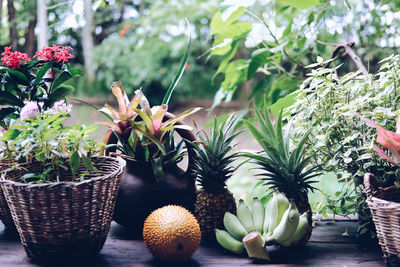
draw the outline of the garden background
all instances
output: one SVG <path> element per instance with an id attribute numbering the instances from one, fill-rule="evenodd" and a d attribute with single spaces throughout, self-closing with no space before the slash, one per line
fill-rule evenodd
<path id="1" fill-rule="evenodd" d="M 207 122 L 215 116 L 222 116 L 231 111 L 245 113 L 252 104 L 260 104 L 264 99 L 275 111 L 293 104 L 294 93 L 311 71 L 307 65 L 334 57 L 333 64 L 343 64 L 338 71 L 341 75 L 358 69 L 361 62 L 367 72 L 374 73 L 378 71 L 378 62 L 389 55 L 398 53 L 400 45 L 400 1 L 348 0 L 329 1 L 325 0 L 244 0 L 240 1 L 164 0 L 119 0 L 68 0 L 0 0 L 0 51 L 11 44 L 13 49 L 26 52 L 31 58 L 39 46 L 50 44 L 72 46 L 75 57 L 70 64 L 83 69 L 84 76 L 69 82 L 76 88 L 75 96 L 99 107 L 106 102 L 115 106 L 109 90 L 113 81 L 121 81 L 129 96 L 140 87 L 153 105 L 160 102 L 177 71 L 186 46 L 189 33 L 185 18 L 189 21 L 191 36 L 191 49 L 183 76 L 175 90 L 169 109 L 173 112 L 181 111 L 194 106 L 201 106 L 205 109 L 186 121 L 196 121 L 198 129 L 207 128 Z M 310 196 L 310 202 L 315 212 L 323 215 L 332 214 L 352 214 L 356 212 L 351 192 L 346 195 L 340 194 L 345 184 L 337 183 L 337 174 L 327 172 L 319 178 L 318 191 Z M 241 197 L 263 196 L 265 189 L 259 186 L 253 172 L 246 166 L 238 170 L 227 185 L 236 196 L 241 192 L 251 192 Z M 88 124 L 103 120 L 102 115 L 91 108 L 71 99 L 75 106 L 71 120 L 76 124 L 83 123 Z M 259 149 L 254 139 L 244 132 L 237 140 L 237 149 Z M 100 125 L 94 137 L 100 141 L 107 128 Z M 347 52 L 349 48 L 359 57 L 359 61 L 352 59 Z"/>

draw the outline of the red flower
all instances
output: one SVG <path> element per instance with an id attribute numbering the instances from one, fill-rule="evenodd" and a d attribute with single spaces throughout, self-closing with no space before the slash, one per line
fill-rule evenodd
<path id="1" fill-rule="evenodd" d="M 17 51 L 13 52 L 11 52 L 11 46 L 7 47 L 5 47 L 5 51 L 0 55 L 4 56 L 1 58 L 2 62 L 3 65 L 8 67 L 12 69 L 19 69 L 20 67 L 20 63 L 25 64 L 30 59 L 26 53 L 21 53 Z"/>
<path id="2" fill-rule="evenodd" d="M 60 63 L 60 62 L 65 63 L 69 61 L 67 60 L 75 57 L 69 53 L 70 50 L 72 50 L 72 48 L 68 46 L 58 46 L 54 44 L 53 46 L 49 47 L 44 47 L 37 51 L 34 57 L 36 57 L 41 60 L 48 61 L 52 61 Z"/>

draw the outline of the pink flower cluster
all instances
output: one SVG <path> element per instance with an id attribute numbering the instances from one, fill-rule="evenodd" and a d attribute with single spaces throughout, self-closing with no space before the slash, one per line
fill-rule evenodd
<path id="1" fill-rule="evenodd" d="M 62 100 L 61 100 L 54 103 L 53 107 L 47 110 L 46 113 L 53 115 L 57 114 L 63 111 L 67 113 L 70 113 L 72 110 L 72 104 L 68 104 L 66 103 Z"/>
<path id="2" fill-rule="evenodd" d="M 26 53 L 21 53 L 17 51 L 13 52 L 11 52 L 11 46 L 7 47 L 5 47 L 5 49 L 3 53 L 0 55 L 4 56 L 1 58 L 2 62 L 3 65 L 8 67 L 12 69 L 19 69 L 20 67 L 20 63 L 25 64 L 30 59 Z"/>
<path id="3" fill-rule="evenodd" d="M 43 102 L 29 101 L 29 103 L 28 101 L 22 109 L 21 108 L 20 117 L 21 121 L 23 121 L 27 118 L 32 118 L 39 114 L 41 109 L 42 109 L 44 103 Z"/>
<path id="4" fill-rule="evenodd" d="M 72 48 L 68 46 L 58 46 L 54 44 L 53 46 L 45 47 L 42 48 L 38 51 L 36 53 L 34 57 L 36 57 L 41 60 L 48 61 L 52 61 L 60 63 L 65 63 L 69 61 L 67 60 L 74 58 L 74 56 L 70 54 L 70 50 L 72 50 Z"/>

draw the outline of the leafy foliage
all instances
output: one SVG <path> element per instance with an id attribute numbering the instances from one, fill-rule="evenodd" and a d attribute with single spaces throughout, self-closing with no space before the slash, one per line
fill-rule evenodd
<path id="1" fill-rule="evenodd" d="M 377 185 L 382 187 L 392 185 L 400 176 L 396 167 L 381 159 L 373 150 L 373 144 L 376 137 L 375 129 L 365 125 L 362 120 L 355 117 L 354 113 L 359 113 L 390 130 L 396 129 L 396 120 L 399 108 L 400 84 L 399 76 L 400 72 L 399 64 L 400 60 L 399 56 L 392 56 L 382 61 L 379 72 L 375 74 L 362 75 L 360 71 L 348 73 L 339 79 L 335 69 L 328 69 L 324 67 L 324 62 L 319 63 L 320 67 L 311 73 L 309 77 L 299 89 L 295 105 L 286 109 L 300 134 L 312 129 L 311 145 L 309 154 L 315 163 L 324 171 L 332 171 L 338 173 L 338 181 L 342 183 L 348 188 L 356 188 L 350 191 L 346 191 L 346 196 L 337 191 L 337 196 L 327 196 L 333 198 L 341 196 L 339 202 L 344 211 L 351 213 L 357 212 L 368 213 L 362 193 L 362 178 L 366 172 L 374 173 L 377 180 Z M 355 192 L 361 197 L 356 199 L 347 197 Z M 344 208 L 351 203 L 353 209 Z"/>
<path id="2" fill-rule="evenodd" d="M 19 69 L 11 69 L 5 66 L 0 66 L 0 105 L 4 106 L 0 110 L 0 124 L 4 129 L 9 125 L 12 119 L 17 119 L 25 101 L 35 101 L 44 103 L 44 108 L 49 108 L 56 102 L 64 98 L 72 92 L 74 88 L 64 83 L 70 79 L 81 75 L 80 69 L 72 68 L 68 63 L 48 62 L 41 60 L 32 60 L 25 64 L 21 65 Z M 46 75 L 49 70 L 53 73 L 53 77 Z"/>
<path id="3" fill-rule="evenodd" d="M 387 56 L 396 51 L 390 47 L 398 47 L 400 43 L 396 42 L 392 33 L 399 27 L 399 23 L 391 19 L 389 24 L 384 17 L 392 18 L 398 9 L 399 4 L 392 1 L 375 1 L 371 0 L 361 1 L 319 1 L 315 0 L 299 1 L 285 0 L 271 1 L 252 0 L 254 1 L 223 1 L 220 10 L 215 13 L 210 24 L 213 46 L 209 51 L 211 58 L 221 58 L 220 64 L 214 76 L 223 75 L 223 81 L 214 99 L 214 106 L 223 101 L 230 101 L 245 82 L 250 81 L 251 91 L 246 95 L 257 104 L 262 105 L 263 96 L 267 96 L 267 102 L 277 116 L 280 109 L 295 103 L 292 94 L 311 71 L 307 65 L 316 61 L 317 56 L 330 57 L 336 45 L 341 43 L 356 42 L 355 52 L 363 62 L 369 62 L 368 67 L 371 72 L 376 71 L 375 65 L 382 56 Z M 354 64 L 347 61 L 340 71 L 345 73 L 354 70 Z M 273 106 L 280 98 L 285 99 Z M 389 39 L 392 44 L 388 45 Z"/>
<path id="4" fill-rule="evenodd" d="M 5 147 L 4 152 L 6 157 L 14 163 L 23 163 L 25 162 L 39 164 L 44 172 L 38 173 L 28 173 L 21 178 L 26 182 L 39 183 L 58 182 L 62 180 L 62 171 L 69 169 L 77 181 L 83 181 L 85 172 L 79 177 L 75 177 L 78 170 L 82 164 L 88 171 L 96 171 L 90 159 L 90 155 L 96 153 L 98 144 L 89 139 L 89 134 L 97 129 L 94 125 L 86 127 L 84 126 L 64 126 L 64 122 L 68 117 L 64 111 L 54 115 L 48 113 L 44 113 L 32 118 L 28 118 L 21 124 L 14 124 L 4 134 L 2 138 Z M 65 156 L 70 159 L 65 161 Z"/>

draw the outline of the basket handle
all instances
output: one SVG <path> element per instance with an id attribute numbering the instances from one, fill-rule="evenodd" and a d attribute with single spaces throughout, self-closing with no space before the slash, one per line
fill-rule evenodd
<path id="1" fill-rule="evenodd" d="M 371 183 L 373 178 L 373 174 L 371 173 L 366 173 L 364 176 L 364 186 L 366 191 L 367 197 L 372 197 L 374 189 L 372 183 Z"/>
<path id="2" fill-rule="evenodd" d="M 192 172 L 193 167 L 195 162 L 195 155 L 194 148 L 187 142 L 193 142 L 197 140 L 194 134 L 190 130 L 182 129 L 174 129 L 179 134 L 186 144 L 188 152 L 188 166 L 185 172 L 185 177 L 194 184 L 195 178 Z M 106 145 L 114 144 L 118 144 L 118 139 L 112 130 L 109 130 L 106 135 L 105 141 Z M 166 112 L 164 116 L 163 121 L 177 117 L 171 113 Z M 105 155 L 110 155 L 111 152 L 115 152 L 116 150 L 115 148 L 105 149 Z M 178 121 L 174 124 L 179 125 L 185 125 L 183 121 Z M 128 133 L 123 134 L 129 134 L 132 129 L 130 128 Z"/>

